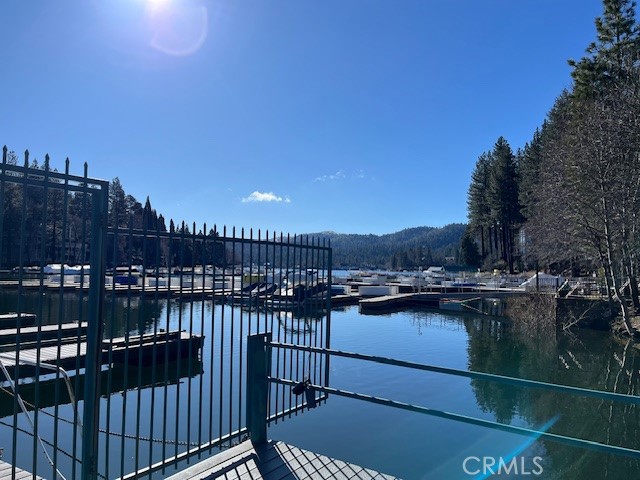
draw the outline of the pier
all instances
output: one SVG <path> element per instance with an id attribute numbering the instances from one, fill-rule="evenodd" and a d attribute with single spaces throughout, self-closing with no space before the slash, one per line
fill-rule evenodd
<path id="1" fill-rule="evenodd" d="M 104 340 L 102 344 L 101 361 L 102 365 L 123 364 L 140 365 L 144 366 L 191 356 L 197 357 L 202 347 L 204 336 L 192 335 L 186 332 L 161 332 L 156 335 L 152 334 L 117 338 Z M 74 374 L 76 368 L 84 368 L 86 361 L 87 343 L 76 338 L 70 343 L 64 343 L 36 348 L 23 349 L 2 353 L 2 362 L 15 378 L 18 371 L 18 378 L 22 378 L 35 375 L 36 370 L 35 363 L 48 363 L 67 369 Z"/>
<path id="2" fill-rule="evenodd" d="M 363 299 L 359 301 L 359 306 L 361 314 L 373 314 L 386 311 L 400 310 L 404 308 L 413 306 L 433 308 L 440 308 L 440 302 L 448 300 L 454 300 L 461 301 L 473 299 L 490 298 L 503 298 L 509 296 L 526 294 L 526 292 L 516 289 L 501 289 L 500 291 L 490 290 L 474 290 L 465 291 L 447 291 L 415 293 L 403 293 Z"/>
<path id="3" fill-rule="evenodd" d="M 168 480 L 211 480 L 218 479 L 233 480 L 237 479 L 294 480 L 305 478 L 319 479 L 388 480 L 394 480 L 395 477 L 356 465 L 315 453 L 278 441 L 272 441 L 255 445 L 249 440 L 184 470 L 168 478 Z"/>
<path id="4" fill-rule="evenodd" d="M 42 348 L 46 343 L 57 342 L 59 338 L 61 342 L 71 337 L 75 343 L 80 338 L 86 336 L 87 328 L 87 322 L 79 323 L 73 322 L 60 324 L 36 326 L 20 328 L 8 328 L 0 329 L 0 351 L 15 350 L 17 345 L 21 349 L 38 346 Z"/>
<path id="5" fill-rule="evenodd" d="M 0 329 L 17 327 L 18 321 L 19 320 L 22 327 L 34 326 L 36 319 L 36 315 L 29 313 L 6 313 L 4 314 L 0 314 Z"/>

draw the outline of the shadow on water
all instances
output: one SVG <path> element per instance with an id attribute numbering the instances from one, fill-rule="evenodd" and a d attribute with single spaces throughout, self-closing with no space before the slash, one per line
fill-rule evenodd
<path id="1" fill-rule="evenodd" d="M 122 337 L 128 332 L 132 334 L 140 334 L 151 331 L 156 322 L 161 326 L 164 319 L 162 313 L 166 311 L 167 299 L 155 299 L 150 295 L 144 299 L 137 296 L 128 297 L 124 296 L 112 296 L 107 294 L 105 298 L 105 337 Z M 41 325 L 50 325 L 73 322 L 80 320 L 86 321 L 88 313 L 88 295 L 69 294 L 61 295 L 56 292 L 47 292 L 42 295 L 36 291 L 26 291 L 21 294 L 20 305 L 22 312 L 36 314 Z M 18 295 L 13 292 L 0 292 L 0 312 L 14 312 L 18 310 Z M 169 301 L 172 310 L 178 309 L 177 302 Z"/>
<path id="2" fill-rule="evenodd" d="M 185 362 L 177 362 L 174 361 L 156 365 L 155 367 L 147 366 L 140 368 L 133 366 L 114 365 L 109 371 L 102 371 L 99 380 L 101 388 L 100 395 L 104 398 L 110 395 L 135 390 L 139 388 L 150 388 L 175 384 L 185 378 L 195 378 L 203 372 L 203 365 L 201 361 Z M 58 405 L 71 404 L 63 379 L 52 378 L 48 380 L 43 379 L 39 382 L 19 383 L 19 393 L 29 411 L 33 411 L 36 395 L 36 389 L 39 396 L 38 404 L 39 408 L 46 408 Z M 4 418 L 14 414 L 13 394 L 9 389 L 0 386 L 0 418 Z M 74 379 L 74 394 L 78 402 L 84 400 L 84 391 L 85 377 L 83 373 Z"/>

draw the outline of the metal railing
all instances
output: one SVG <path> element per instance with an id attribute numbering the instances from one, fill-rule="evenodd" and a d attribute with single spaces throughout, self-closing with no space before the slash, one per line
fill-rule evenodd
<path id="1" fill-rule="evenodd" d="M 254 404 L 249 406 L 251 438 L 255 442 L 264 441 L 267 437 L 268 418 L 265 414 L 269 399 L 269 388 L 287 388 L 293 392 L 299 393 L 311 392 L 313 398 L 318 393 L 326 396 L 333 395 L 372 403 L 506 432 L 537 439 L 547 440 L 575 447 L 636 458 L 640 458 L 640 450 L 617 446 L 559 434 L 492 421 L 374 396 L 331 387 L 327 384 L 319 384 L 294 378 L 284 378 L 274 374 L 272 360 L 275 351 L 292 351 L 318 355 L 328 358 L 334 356 L 406 368 L 505 384 L 519 387 L 541 389 L 546 391 L 583 396 L 633 404 L 640 404 L 640 397 L 636 396 L 582 388 L 486 373 L 462 370 L 412 362 L 389 358 L 317 347 L 284 343 L 273 341 L 271 333 L 251 336 L 249 340 L 252 347 L 248 352 L 249 369 L 252 373 L 251 381 L 260 386 L 252 390 L 250 399 Z"/>
<path id="2" fill-rule="evenodd" d="M 0 378 L 0 443 L 4 448 L 4 460 L 17 467 L 46 478 L 157 478 L 236 442 L 248 433 L 246 409 L 247 335 L 270 330 L 278 341 L 328 348 L 330 336 L 330 308 L 331 248 L 327 241 L 260 231 L 179 224 L 167 226 L 152 210 L 124 202 L 107 182 L 89 178 L 86 163 L 83 176 L 70 175 L 68 160 L 63 173 L 52 170 L 47 157 L 42 168 L 29 161 L 28 151 L 19 166 L 5 147 L 0 172 L 0 357 L 10 379 Z M 328 373 L 325 356 L 276 355 L 279 371 L 288 376 L 297 369 L 314 372 L 314 381 Z M 273 394 L 274 422 L 299 412 L 303 406 L 296 397 Z M 63 375 L 68 371 L 73 394 L 68 394 Z"/>

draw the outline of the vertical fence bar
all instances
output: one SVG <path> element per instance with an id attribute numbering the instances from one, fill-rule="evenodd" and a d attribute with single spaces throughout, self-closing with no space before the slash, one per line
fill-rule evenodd
<path id="1" fill-rule="evenodd" d="M 44 292 L 44 272 L 46 253 L 46 231 L 48 223 L 47 221 L 49 172 L 49 156 L 45 155 L 44 174 L 43 201 L 40 231 L 41 240 L 40 243 L 39 281 L 38 294 L 39 298 L 37 315 L 40 320 L 44 315 L 44 304 L 43 300 Z M 36 356 L 35 379 L 34 424 L 34 432 L 39 432 L 40 388 L 40 366 L 41 350 L 37 349 Z M 38 473 L 37 464 L 38 444 L 37 435 L 34 435 L 32 445 L 33 450 L 32 457 L 34 476 Z M 42 321 L 39 320 L 36 344 L 39 345 L 42 339 Z M 75 479 L 75 467 L 73 471 Z"/>
<path id="2" fill-rule="evenodd" d="M 47 290 L 42 268 L 50 261 L 89 262 L 90 272 L 80 270 L 79 306 L 69 300 L 70 285 L 65 285 L 65 272 L 62 266 L 57 287 L 60 304 L 53 305 L 54 321 L 59 325 L 77 312 L 79 320 L 88 319 L 87 343 L 77 343 L 75 371 L 85 368 L 84 387 L 76 375 L 75 388 L 84 388 L 83 436 L 69 440 L 63 427 L 60 386 L 55 382 L 53 433 L 54 439 L 54 470 L 59 468 L 66 443 L 73 447 L 71 475 L 84 479 L 100 477 L 112 478 L 114 469 L 122 476 L 147 475 L 174 464 L 197 439 L 198 446 L 213 440 L 212 446 L 225 447 L 237 432 L 248 431 L 250 389 L 247 334 L 269 331 L 270 338 L 317 346 L 325 343 L 322 325 L 318 325 L 316 310 L 306 310 L 319 306 L 318 270 L 325 264 L 325 246 L 306 236 L 279 236 L 258 230 L 257 237 L 233 230 L 218 239 L 217 231 L 198 233 L 195 223 L 191 233 L 185 224 L 168 232 L 131 216 L 127 226 L 108 214 L 109 186 L 104 182 L 89 179 L 86 164 L 83 178 L 69 175 L 68 161 L 64 173 L 6 165 L 6 150 L 3 157 L 0 205 L 6 200 L 5 182 L 16 183 L 16 203 L 23 205 L 21 221 L 16 222 L 21 249 L 17 257 L 18 238 L 9 238 L 16 251 L 3 256 L 0 261 L 18 262 L 18 297 L 23 291 L 24 267 L 35 257 L 40 264 L 39 298 Z M 152 355 L 149 410 L 145 404 L 149 399 L 142 389 L 147 383 L 147 364 L 142 360 L 143 338 L 133 339 L 135 325 L 140 336 L 147 330 L 149 292 L 145 280 L 155 256 L 154 316 L 150 330 L 156 338 L 150 341 Z M 210 357 L 197 388 L 191 375 L 195 368 L 195 344 L 174 343 L 169 353 L 169 331 L 187 329 L 190 336 L 209 334 Z M 281 353 L 275 361 L 278 373 L 315 378 L 320 354 Z M 303 405 L 287 385 L 266 390 L 263 419 L 269 418 L 268 413 L 293 412 Z M 113 279 L 109 297 L 104 298 L 107 266 L 116 277 L 118 262 L 127 262 L 128 277 L 135 275 L 134 262 L 142 254 L 142 286 L 128 281 L 125 289 Z M 264 301 L 241 289 L 254 283 L 264 286 L 277 280 L 280 290 L 266 308 L 253 310 Z M 26 218 L 25 204 L 41 196 L 44 192 L 39 237 L 33 231 L 33 218 Z M 205 303 L 211 294 L 224 297 L 237 292 L 243 305 L 223 301 L 217 313 L 213 302 L 210 324 L 205 321 Z M 166 330 L 160 329 L 162 313 L 157 305 L 166 292 Z M 126 342 L 121 346 L 101 345 L 104 337 L 124 337 Z M 160 287 L 160 266 L 165 259 L 168 269 L 168 285 Z M 206 284 L 209 276 L 214 290 L 220 273 L 223 281 L 222 291 L 210 291 Z M 46 226 L 51 220 L 56 226 L 53 241 Z M 87 277 L 89 281 L 87 305 L 82 304 Z M 162 431 L 162 438 L 154 448 L 153 433 Z M 100 425 L 103 389 L 106 394 L 102 421 L 107 425 Z M 44 317 L 47 311 L 40 300 L 38 317 Z M 62 333 L 58 330 L 55 343 L 60 351 Z M 102 363 L 118 366 L 102 373 Z M 164 360 L 158 360 L 164 335 Z M 35 411 L 36 431 L 43 422 Z M 36 407 L 43 401 L 36 386 Z M 7 219 L 0 215 L 0 227 L 7 226 Z M 18 314 L 24 310 L 23 301 L 18 300 Z M 35 386 L 41 382 L 36 367 Z M 183 383 L 183 365 L 189 377 Z M 36 473 L 36 452 L 31 456 Z M 60 195 L 54 197 L 47 194 L 51 189 Z M 212 271 L 208 273 L 207 262 L 210 257 Z M 62 206 L 55 214 L 49 207 Z M 8 241 L 2 231 L 0 243 Z M 270 350 L 266 370 L 271 368 Z M 168 246 L 168 258 L 161 246 Z M 166 361 L 175 354 L 175 363 Z M 114 397 L 115 389 L 123 394 Z M 165 377 L 157 381 L 164 369 Z M 287 404 L 285 387 L 289 392 Z"/>
<path id="3" fill-rule="evenodd" d="M 215 336 L 215 320 L 216 298 L 216 271 L 218 264 L 216 255 L 219 236 L 217 230 L 217 225 L 214 223 L 213 232 L 213 243 L 212 258 L 213 262 L 212 267 L 212 289 L 213 293 L 211 305 L 211 325 L 209 365 L 209 410 L 208 435 L 210 440 L 213 439 L 213 420 L 214 376 L 214 358 Z M 224 245 L 222 242 L 222 249 L 224 253 Z M 223 259 L 221 259 L 219 263 L 223 263 Z M 224 284 L 222 290 L 224 296 Z M 211 448 L 208 452 L 211 453 Z"/>
<path id="4" fill-rule="evenodd" d="M 244 331 L 243 327 L 244 317 L 241 310 L 239 326 L 239 348 L 238 387 L 238 403 L 237 426 L 236 430 L 240 430 L 242 426 L 242 418 L 243 416 L 242 407 L 243 381 L 243 339 Z M 241 257 L 240 262 L 243 267 L 245 263 L 245 232 L 243 227 L 241 230 Z M 254 307 L 253 302 L 253 298 L 251 295 L 251 291 L 248 292 L 249 310 L 249 323 L 251 318 L 251 313 Z M 249 284 L 253 284 L 251 276 L 252 262 L 249 262 L 250 270 L 250 275 Z M 258 285 L 260 285 L 260 270 L 258 265 Z M 250 251 L 252 248 L 251 242 L 249 243 Z M 241 302 L 245 301 L 241 294 Z M 259 300 L 257 294 L 255 297 L 256 301 Z"/>
<path id="5" fill-rule="evenodd" d="M 65 277 L 65 267 L 67 260 L 66 244 L 69 194 L 68 188 L 69 184 L 69 166 L 70 162 L 68 157 L 65 162 L 65 176 L 63 193 L 63 203 L 61 215 L 61 243 L 59 256 L 61 260 L 61 272 L 59 293 L 60 299 L 58 312 L 58 332 L 56 341 L 57 353 L 57 357 L 61 358 L 62 340 L 62 331 L 61 327 L 65 320 L 66 312 L 64 299 Z M 58 439 L 59 435 L 60 381 L 60 372 L 56 370 L 55 377 L 55 391 L 54 422 L 53 443 L 57 446 L 59 443 Z M 56 447 L 53 452 L 53 456 L 54 468 L 57 469 L 58 459 L 58 448 Z M 56 234 L 54 227 L 53 235 L 55 238 Z"/>
<path id="6" fill-rule="evenodd" d="M 103 293 L 105 270 L 106 217 L 108 196 L 108 187 L 103 185 L 103 189 L 92 191 L 92 208 L 90 274 L 87 344 L 85 372 L 86 378 L 84 393 L 84 413 L 83 422 L 84 428 L 82 444 L 82 480 L 91 480 L 97 477 L 97 467 L 99 420 L 99 377 L 101 369 L 101 351 L 100 347 L 103 333 Z"/>
<path id="7" fill-rule="evenodd" d="M 88 207 L 87 203 L 88 191 L 88 164 L 85 162 L 83 166 L 83 172 L 82 193 L 78 193 L 76 195 L 80 194 L 82 202 L 81 211 L 81 256 L 80 254 L 82 268 L 80 278 L 79 312 L 78 313 L 78 338 L 82 337 L 82 325 L 85 315 L 84 308 L 85 290 L 85 286 L 88 282 L 88 277 L 89 272 L 84 271 L 87 263 L 87 233 Z M 78 432 L 74 429 L 72 453 L 73 458 L 76 459 L 78 455 Z M 76 372 L 80 371 L 81 342 L 78 340 L 76 350 Z M 74 388 L 77 393 L 80 389 L 80 375 L 76 375 L 75 378 Z M 79 466 L 74 460 L 72 475 L 72 480 L 77 479 L 77 471 Z M 79 425 L 79 413 L 77 407 L 74 410 L 74 423 Z M 49 165 L 48 158 L 45 156 L 46 162 L 45 164 L 46 176 L 49 172 Z M 41 270 L 41 277 L 44 275 Z M 43 263 L 41 268 L 45 267 Z"/>
<path id="8" fill-rule="evenodd" d="M 325 335 L 325 348 L 329 349 L 331 345 L 330 341 L 331 329 L 331 309 L 332 305 L 331 296 L 332 270 L 332 249 L 330 240 L 328 240 L 327 261 L 327 265 L 328 271 L 327 275 L 329 283 L 329 291 L 327 301 L 327 313 Z M 325 360 L 325 386 L 329 388 L 330 360 L 330 355 L 327 353 Z M 328 394 L 325 394 L 325 398 L 328 398 Z"/>
<path id="9" fill-rule="evenodd" d="M 223 434 L 223 406 L 224 384 L 224 349 L 225 327 L 225 314 L 227 303 L 225 299 L 222 304 L 220 319 L 220 353 L 219 357 L 220 361 L 219 377 L 219 402 L 218 421 L 219 433 L 218 438 L 222 438 Z M 223 264 L 223 275 L 222 273 L 223 288 L 226 292 L 226 280 L 225 276 L 227 267 L 227 263 L 226 259 L 227 253 L 227 230 L 225 225 L 223 228 L 223 236 L 225 239 L 225 246 L 224 250 L 225 260 Z M 234 277 L 234 271 L 232 267 L 231 280 L 231 289 L 230 293 L 233 293 Z M 225 292 L 224 298 L 226 298 L 226 294 Z"/>

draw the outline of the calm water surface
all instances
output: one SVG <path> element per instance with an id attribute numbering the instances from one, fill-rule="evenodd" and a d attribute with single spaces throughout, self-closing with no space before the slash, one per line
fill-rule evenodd
<path id="1" fill-rule="evenodd" d="M 521 437 L 424 415 L 332 396 L 325 405 L 271 425 L 268 436 L 323 454 L 408 479 L 487 478 L 465 474 L 462 467 L 466 457 L 522 458 L 519 466 L 531 473 L 535 456 L 541 457 L 544 478 L 618 479 L 640 477 L 639 461 Z M 375 316 L 360 315 L 356 306 L 331 312 L 332 348 L 439 365 L 637 395 L 640 355 L 636 347 L 600 332 L 581 331 L 571 336 L 551 336 L 534 341 L 518 335 L 498 319 L 485 316 L 418 310 Z M 331 359 L 330 386 L 471 416 L 534 428 L 547 428 L 553 432 L 640 450 L 638 407 L 521 388 L 339 358 Z M 169 412 L 180 402 L 181 419 L 170 418 L 167 434 L 169 438 L 204 437 L 220 428 L 216 412 L 199 417 L 195 413 L 200 396 L 226 388 L 227 378 L 215 376 L 212 386 L 209 373 L 220 369 L 220 354 L 205 347 L 201 362 L 162 385 Z M 126 331 L 152 331 L 155 324 L 175 328 L 191 315 L 198 319 L 226 315 L 227 320 L 242 317 L 236 307 L 224 307 L 207 302 L 152 302 L 144 308 L 137 304 L 128 316 L 124 299 L 107 317 L 115 337 Z M 139 422 L 141 431 L 163 423 L 162 406 L 150 386 L 139 391 L 106 395 L 101 399 L 102 422 L 111 411 L 111 429 L 129 430 Z M 133 453 L 129 451 L 121 462 L 117 448 L 128 449 L 128 441 L 112 437 L 109 444 L 114 458 L 109 464 L 109 478 L 128 472 Z M 62 309 L 54 296 L 46 309 L 72 320 L 78 308 L 73 302 Z M 0 442 L 5 448 L 4 458 L 10 458 L 11 429 L 0 426 Z M 30 465 L 32 441 L 25 436 L 27 448 L 18 452 L 20 466 Z M 60 444 L 70 442 L 71 426 L 61 424 L 57 433 Z M 203 324 L 202 331 L 207 338 L 222 336 L 218 325 Z M 0 298 L 2 311 L 12 310 L 15 300 L 5 295 Z M 161 455 L 156 446 L 141 448 L 140 457 Z M 234 336 L 247 331 L 246 315 L 242 325 L 235 325 Z M 45 472 L 46 463 L 38 453 L 38 473 Z M 60 407 L 61 414 L 70 417 L 69 405 Z M 185 419 L 189 405 L 193 408 L 190 422 Z M 228 349 L 222 352 L 223 361 L 231 357 Z M 130 406 L 141 403 L 141 413 Z M 479 464 L 471 462 L 469 468 L 476 471 Z M 13 423 L 5 411 L 3 421 Z M 20 425 L 27 428 L 24 418 L 19 418 Z M 0 408 L 11 400 L 2 398 Z M 239 401 L 229 393 L 229 402 Z M 60 454 L 61 465 L 68 461 Z M 102 450 L 103 459 L 111 454 Z M 122 416 L 123 405 L 129 405 Z"/>
<path id="2" fill-rule="evenodd" d="M 544 472 L 541 478 L 611 479 L 640 477 L 640 463 L 636 460 L 569 447 L 546 441 L 532 441 L 519 436 L 343 398 L 331 397 L 326 405 L 271 428 L 270 435 L 308 449 L 408 479 L 440 479 L 475 478 L 464 472 L 462 465 L 466 457 L 518 457 L 519 466 L 529 473 L 534 470 L 533 458 L 539 455 Z M 534 341 L 519 337 L 498 320 L 468 315 L 446 315 L 439 312 L 415 311 L 379 316 L 362 316 L 355 307 L 332 313 L 332 347 L 426 363 L 637 395 L 640 358 L 637 347 L 600 332 L 580 331 L 577 335 L 544 338 Z M 336 358 L 331 363 L 331 385 L 442 410 L 539 429 L 550 425 L 549 431 L 636 449 L 640 448 L 638 408 L 634 406 L 472 380 Z M 478 462 L 468 464 L 470 471 L 477 470 Z"/>

